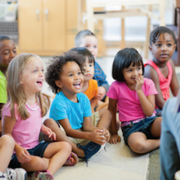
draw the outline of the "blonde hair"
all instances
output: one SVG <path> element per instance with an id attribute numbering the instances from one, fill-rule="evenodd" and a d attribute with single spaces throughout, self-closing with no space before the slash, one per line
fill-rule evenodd
<path id="1" fill-rule="evenodd" d="M 25 94 L 23 90 L 22 84 L 20 82 L 20 78 L 22 74 L 23 76 L 23 71 L 27 64 L 31 62 L 33 57 L 40 57 L 36 55 L 27 53 L 23 53 L 13 58 L 13 59 L 10 63 L 7 70 L 7 84 L 8 98 L 8 102 L 5 104 L 10 103 L 10 107 L 11 115 L 12 118 L 15 118 L 15 104 L 17 104 L 17 112 L 20 117 L 24 120 L 28 118 L 30 116 L 25 106 L 27 100 Z M 42 118 L 46 114 L 50 105 L 50 100 L 48 96 L 41 93 L 42 92 L 37 92 L 36 95 L 36 99 L 38 104 L 39 104 L 41 111 Z"/>

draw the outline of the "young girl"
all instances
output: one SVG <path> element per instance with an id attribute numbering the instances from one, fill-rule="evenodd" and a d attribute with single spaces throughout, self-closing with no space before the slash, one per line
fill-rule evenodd
<path id="1" fill-rule="evenodd" d="M 13 41 L 7 36 L 0 36 L 0 135 L 2 131 L 1 114 L 1 110 L 3 106 L 7 101 L 7 86 L 6 77 L 5 79 L 7 69 L 10 62 L 16 55 L 16 47 Z"/>
<path id="2" fill-rule="evenodd" d="M 150 39 L 150 44 L 149 48 L 153 56 L 153 59 L 148 61 L 145 65 L 145 70 L 144 77 L 152 79 L 158 92 L 155 96 L 156 107 L 156 111 L 161 115 L 161 111 L 166 101 L 170 96 L 170 93 L 169 88 L 171 88 L 172 93 L 175 97 L 177 95 L 179 88 L 178 80 L 177 79 L 173 61 L 170 59 L 175 51 L 177 42 L 174 34 L 171 30 L 166 27 L 160 26 L 151 32 Z"/>
<path id="3" fill-rule="evenodd" d="M 19 55 L 12 60 L 8 68 L 7 77 L 8 101 L 3 109 L 2 119 L 3 123 L 3 133 L 11 135 L 15 141 L 15 151 L 12 157 L 10 162 L 9 167 L 14 168 L 21 167 L 27 171 L 36 171 L 33 175 L 37 179 L 53 179 L 53 175 L 65 162 L 69 156 L 71 151 L 71 145 L 65 142 L 59 142 L 51 143 L 43 142 L 39 143 L 38 140 L 40 131 L 48 136 L 55 141 L 56 137 L 55 134 L 48 128 L 42 124 L 42 118 L 46 113 L 48 109 L 49 105 L 49 100 L 47 96 L 41 94 L 41 92 L 44 80 L 44 69 L 42 61 L 38 56 L 31 54 L 24 54 Z"/>
<path id="4" fill-rule="evenodd" d="M 56 133 L 57 141 L 65 141 L 69 142 L 72 146 L 72 151 L 76 153 L 80 157 L 86 161 L 100 150 L 102 145 L 109 140 L 109 136 L 108 127 L 110 122 L 110 118 L 105 121 L 107 122 L 96 119 L 92 122 L 91 116 L 92 114 L 91 109 L 90 102 L 86 95 L 81 92 L 84 79 L 82 72 L 82 65 L 80 62 L 81 59 L 85 57 L 76 53 L 71 53 L 69 52 L 61 56 L 53 57 L 53 61 L 47 69 L 46 78 L 47 83 L 49 84 L 52 90 L 56 95 L 52 103 L 50 110 L 50 117 L 56 121 L 47 120 L 43 123 L 49 127 Z M 61 133 L 63 128 L 66 134 Z"/>
<path id="5" fill-rule="evenodd" d="M 110 143 L 116 144 L 119 139 L 117 132 L 116 123 L 116 106 L 118 106 L 119 114 L 119 119 L 121 122 L 121 126 L 125 142 L 134 152 L 139 153 L 146 153 L 159 147 L 160 141 L 161 117 L 157 118 L 154 114 L 155 104 L 155 94 L 157 94 L 154 84 L 151 80 L 143 77 L 144 69 L 143 62 L 141 57 L 137 51 L 133 48 L 126 48 L 119 51 L 116 55 L 113 64 L 112 73 L 113 77 L 116 81 L 112 83 L 108 92 L 106 93 L 109 98 L 109 109 L 112 115 L 112 119 L 111 134 Z"/>

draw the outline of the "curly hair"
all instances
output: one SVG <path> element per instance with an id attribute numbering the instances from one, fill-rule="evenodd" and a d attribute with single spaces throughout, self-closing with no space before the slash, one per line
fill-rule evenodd
<path id="1" fill-rule="evenodd" d="M 149 38 L 150 42 L 150 45 L 152 45 L 152 43 L 156 43 L 157 40 L 161 34 L 162 32 L 164 36 L 164 33 L 168 33 L 168 34 L 172 35 L 173 39 L 174 39 L 174 43 L 177 44 L 177 41 L 173 31 L 172 31 L 168 28 L 164 26 L 160 26 L 158 27 L 152 31 L 150 35 L 150 40 Z"/>
<path id="2" fill-rule="evenodd" d="M 46 74 L 45 75 L 45 79 L 47 83 L 48 83 L 50 87 L 53 92 L 54 93 L 58 93 L 61 89 L 56 85 L 55 81 L 56 81 L 60 80 L 60 76 L 62 72 L 63 67 L 66 63 L 71 62 L 76 62 L 79 66 L 81 70 L 82 74 L 83 72 L 83 65 L 85 56 L 83 56 L 74 52 L 67 52 L 62 55 L 58 56 L 54 56 L 51 61 L 51 63 L 47 68 Z"/>

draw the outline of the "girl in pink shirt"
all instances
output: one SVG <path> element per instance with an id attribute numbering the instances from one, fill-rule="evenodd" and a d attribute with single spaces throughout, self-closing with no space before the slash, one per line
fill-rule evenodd
<path id="1" fill-rule="evenodd" d="M 116 109 L 118 106 L 119 114 L 119 118 L 125 142 L 134 152 L 139 153 L 146 153 L 155 149 L 159 147 L 160 143 L 160 136 L 161 122 L 162 118 L 160 116 L 159 118 L 155 116 L 155 94 L 157 94 L 157 91 L 152 80 L 143 78 L 144 68 L 142 58 L 137 51 L 133 48 L 126 48 L 119 51 L 116 55 L 113 64 L 112 73 L 113 77 L 116 81 L 112 83 L 107 94 L 109 98 L 109 109 L 112 115 L 111 130 L 111 134 L 110 143 L 116 144 L 120 139 L 117 133 L 116 120 Z"/>
<path id="2" fill-rule="evenodd" d="M 55 133 L 51 131 L 52 130 L 42 124 L 42 118 L 47 112 L 48 108 L 50 104 L 49 98 L 41 93 L 42 88 L 44 80 L 44 69 L 42 61 L 38 56 L 24 53 L 17 56 L 13 59 L 8 67 L 7 74 L 8 101 L 5 106 L 3 110 L 3 134 L 8 134 L 12 136 L 16 142 L 13 155 L 10 162 L 9 167 L 14 168 L 22 167 L 24 169 L 29 172 L 36 171 L 32 176 L 36 179 L 50 180 L 53 179 L 53 174 L 66 162 L 67 158 L 69 159 L 72 147 L 69 143 L 65 142 L 55 142 L 51 143 L 47 142 L 38 142 L 39 136 L 40 131 L 45 134 L 49 136 L 52 140 L 56 139 Z"/>
<path id="3" fill-rule="evenodd" d="M 171 30 L 166 27 L 162 26 L 160 26 L 153 30 L 150 35 L 150 44 L 149 48 L 153 56 L 153 59 L 148 61 L 145 65 L 145 70 L 144 77 L 152 79 L 158 92 L 159 93 L 155 95 L 156 109 L 157 113 L 158 111 L 158 115 L 161 115 L 161 111 L 166 101 L 170 96 L 170 94 L 169 87 L 171 90 L 173 95 L 176 96 L 178 92 L 179 88 L 178 80 L 177 79 L 174 64 L 172 60 L 170 59 L 173 55 L 174 51 L 175 51 L 177 42 L 174 34 Z"/>

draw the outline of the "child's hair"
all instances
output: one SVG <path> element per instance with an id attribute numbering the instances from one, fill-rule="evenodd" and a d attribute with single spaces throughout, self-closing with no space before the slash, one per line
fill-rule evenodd
<path id="1" fill-rule="evenodd" d="M 85 62 L 87 56 L 88 59 L 88 62 L 91 63 L 95 63 L 95 61 L 94 57 L 90 51 L 86 48 L 82 47 L 76 47 L 71 49 L 66 53 L 71 53 L 71 52 L 82 55 L 84 58 L 82 58 L 82 61 Z"/>
<path id="2" fill-rule="evenodd" d="M 172 35 L 173 39 L 174 39 L 174 43 L 177 44 L 177 41 L 173 31 L 172 31 L 168 28 L 164 26 L 160 26 L 158 27 L 151 32 L 150 37 L 150 45 L 152 45 L 152 43 L 155 43 L 161 34 L 162 32 L 164 36 L 164 33 L 168 33 L 168 34 Z"/>
<path id="3" fill-rule="evenodd" d="M 11 40 L 10 37 L 3 35 L 1 35 L 0 38 L 0 42 L 6 40 Z"/>
<path id="4" fill-rule="evenodd" d="M 141 64 L 143 73 L 144 75 L 144 68 L 143 61 L 141 56 L 136 49 L 132 48 L 125 48 L 121 50 L 116 54 L 116 55 L 114 59 L 112 70 L 112 75 L 114 79 L 120 82 L 125 82 L 125 80 L 123 74 L 123 70 L 124 68 L 128 68 L 131 64 L 134 66 L 140 66 Z"/>
<path id="5" fill-rule="evenodd" d="M 85 57 L 74 52 L 67 52 L 62 55 L 58 56 L 54 56 L 52 60 L 51 59 L 51 63 L 47 68 L 46 75 L 45 77 L 46 81 L 49 85 L 53 93 L 58 93 L 61 89 L 56 85 L 55 81 L 56 81 L 60 80 L 60 76 L 62 72 L 63 68 L 64 65 L 69 62 L 74 62 L 78 64 L 80 68 L 82 73 L 83 73 L 83 60 L 81 59 L 85 58 Z"/>
<path id="6" fill-rule="evenodd" d="M 75 46 L 78 47 L 79 47 L 81 43 L 83 38 L 86 36 L 92 36 L 96 37 L 96 35 L 92 32 L 90 30 L 86 29 L 86 30 L 79 31 L 75 37 Z"/>
<path id="7" fill-rule="evenodd" d="M 8 99 L 8 103 L 10 103 L 10 109 L 12 118 L 15 118 L 15 104 L 17 104 L 17 112 L 20 117 L 24 120 L 28 118 L 29 116 L 29 114 L 25 107 L 26 99 L 25 93 L 24 93 L 22 85 L 20 81 L 21 75 L 23 75 L 23 71 L 27 64 L 31 62 L 33 56 L 34 57 L 40 57 L 36 55 L 27 53 L 23 53 L 13 58 L 8 67 L 7 74 L 7 83 Z M 42 92 L 37 92 L 36 95 L 36 99 L 41 109 L 41 113 L 42 117 L 46 114 L 50 105 L 50 100 L 48 96 L 41 93 Z"/>

